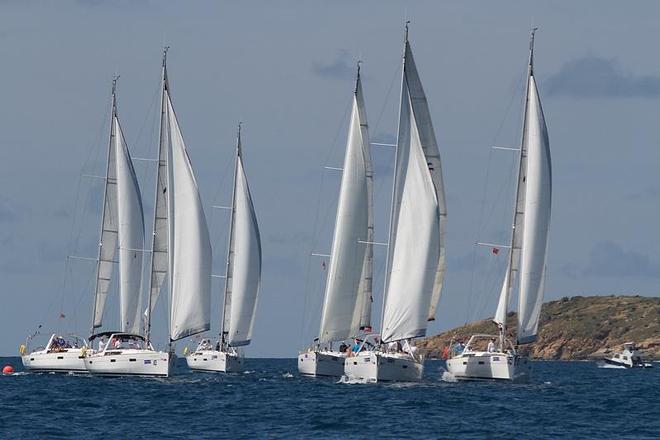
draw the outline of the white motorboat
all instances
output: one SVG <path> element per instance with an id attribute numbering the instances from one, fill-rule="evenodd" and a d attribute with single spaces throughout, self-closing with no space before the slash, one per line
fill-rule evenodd
<path id="1" fill-rule="evenodd" d="M 518 355 L 508 339 L 505 340 L 506 351 L 495 347 L 492 351 L 478 347 L 480 340 L 486 340 L 494 343 L 496 336 L 479 334 L 471 337 L 463 350 L 447 360 L 448 371 L 457 379 L 466 380 L 512 380 L 518 382 L 526 382 L 529 378 L 531 366 L 527 358 Z"/>
<path id="2" fill-rule="evenodd" d="M 399 125 L 396 148 L 395 170 L 391 211 L 382 323 L 382 338 L 375 349 L 360 349 L 355 356 L 345 359 L 345 374 L 350 378 L 359 378 L 369 382 L 386 381 L 419 381 L 423 373 L 423 358 L 414 351 L 412 339 L 426 335 L 428 321 L 435 320 L 435 314 L 443 284 L 445 269 L 445 242 L 446 208 L 440 156 L 426 96 L 414 61 L 406 23 L 403 60 Z M 388 351 L 390 346 L 398 346 L 402 343 L 409 349 Z"/>
<path id="3" fill-rule="evenodd" d="M 97 339 L 103 342 L 100 349 L 92 353 L 88 353 L 84 358 L 85 367 L 88 372 L 97 375 L 136 376 L 151 376 L 168 377 L 171 357 L 169 353 L 155 350 L 151 345 L 146 342 L 144 336 L 138 334 L 107 332 L 103 332 L 90 337 L 90 343 Z"/>
<path id="4" fill-rule="evenodd" d="M 360 64 L 358 63 L 352 110 L 342 173 L 330 261 L 326 283 L 319 335 L 308 349 L 298 354 L 298 371 L 304 376 L 342 376 L 344 372 L 344 361 L 347 351 L 334 351 L 331 343 L 345 340 L 370 330 L 372 294 L 373 260 L 373 209 L 371 156 L 366 113 L 360 75 Z"/>
<path id="5" fill-rule="evenodd" d="M 612 356 L 604 358 L 603 361 L 607 364 L 627 368 L 651 368 L 653 367 L 652 363 L 644 361 L 637 350 L 634 342 L 628 342 L 623 345 L 624 348 L 622 352 L 615 352 Z"/>
<path id="6" fill-rule="evenodd" d="M 543 296 L 551 205 L 552 185 L 551 161 L 547 129 L 534 74 L 534 44 L 535 28 L 531 32 L 521 147 L 510 149 L 518 152 L 518 176 L 513 218 L 511 241 L 509 246 L 496 246 L 509 249 L 509 259 L 494 320 L 500 334 L 486 337 L 493 339 L 488 350 L 474 348 L 477 341 L 474 337 L 470 339 L 469 349 L 458 353 L 453 349 L 454 356 L 447 360 L 448 371 L 458 379 L 487 379 L 524 380 L 529 379 L 530 369 L 529 359 L 518 355 L 507 339 L 506 318 L 516 275 L 519 279 L 516 346 L 530 343 L 536 340 Z"/>
<path id="7" fill-rule="evenodd" d="M 87 342 L 83 339 L 74 335 L 60 336 L 62 335 L 52 334 L 45 347 L 38 347 L 28 353 L 29 342 L 21 346 L 20 352 L 23 365 L 28 371 L 57 372 L 67 372 L 86 373 L 84 362 L 84 357 L 87 347 Z"/>
<path id="8" fill-rule="evenodd" d="M 250 345 L 261 278 L 262 255 L 260 235 L 256 216 L 243 164 L 241 138 L 241 127 L 239 123 L 237 139 L 235 166 L 230 222 L 229 247 L 227 255 L 227 264 L 220 338 L 214 349 L 209 340 L 205 338 L 194 351 L 186 356 L 188 367 L 194 370 L 225 372 L 237 372 L 242 370 L 243 360 L 237 348 Z"/>

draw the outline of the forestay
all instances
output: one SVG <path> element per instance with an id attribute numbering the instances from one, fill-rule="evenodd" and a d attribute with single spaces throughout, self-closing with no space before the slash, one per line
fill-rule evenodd
<path id="1" fill-rule="evenodd" d="M 250 343 L 260 285 L 262 259 L 260 234 L 249 188 L 242 161 L 240 139 L 239 135 L 236 161 L 232 220 L 227 278 L 225 294 L 225 303 L 223 328 L 227 333 L 227 343 L 231 346 L 244 346 Z"/>
<path id="2" fill-rule="evenodd" d="M 414 61 L 409 43 L 406 37 L 402 86 L 400 117 L 396 157 L 395 177 L 389 245 L 389 270 L 387 278 L 382 340 L 385 342 L 426 335 L 427 321 L 433 319 L 441 291 L 445 269 L 445 233 L 446 209 L 440 159 L 427 101 Z"/>
<path id="3" fill-rule="evenodd" d="M 372 294 L 373 238 L 372 187 L 372 173 L 367 121 L 360 79 L 358 70 L 341 183 L 331 255 L 326 287 L 319 337 L 321 343 L 345 339 L 358 334 L 360 330 L 370 326 Z"/>

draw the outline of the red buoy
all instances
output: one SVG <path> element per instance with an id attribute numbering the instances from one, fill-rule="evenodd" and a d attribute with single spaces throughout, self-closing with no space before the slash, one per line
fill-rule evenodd
<path id="1" fill-rule="evenodd" d="M 5 374 L 11 374 L 15 371 L 14 370 L 13 366 L 9 365 L 5 365 L 2 370 L 2 373 Z"/>

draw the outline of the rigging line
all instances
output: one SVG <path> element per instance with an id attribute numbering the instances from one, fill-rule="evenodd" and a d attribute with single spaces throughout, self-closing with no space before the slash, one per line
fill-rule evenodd
<path id="1" fill-rule="evenodd" d="M 143 120 L 137 135 L 132 145 L 137 146 L 140 142 L 150 117 L 155 113 L 154 109 L 160 95 L 160 81 L 154 91 L 151 102 Z M 144 157 L 149 157 L 148 155 Z"/>
<path id="2" fill-rule="evenodd" d="M 474 242 L 478 241 L 485 225 L 486 200 L 488 188 L 488 184 L 490 177 L 493 150 L 489 147 L 489 153 L 488 157 L 486 175 L 485 175 L 480 206 L 480 212 L 477 221 L 477 225 L 476 234 Z M 507 120 L 517 96 L 521 85 L 523 81 L 523 76 L 519 76 L 515 90 L 511 95 L 503 116 L 492 140 L 490 145 L 497 145 L 497 141 L 503 129 L 504 125 Z M 471 317 L 469 311 L 475 311 L 473 305 L 475 301 L 474 280 L 476 273 L 476 256 L 477 246 L 473 245 L 472 254 L 472 270 L 468 298 L 468 306 L 466 310 L 466 324 Z M 490 210 L 490 215 L 492 215 L 498 203 L 492 203 Z M 500 199 L 503 192 L 503 187 L 500 187 L 500 191 L 496 198 L 495 202 Z"/>
<path id="3" fill-rule="evenodd" d="M 300 330 L 300 347 L 304 349 L 304 333 L 306 329 L 306 322 L 308 314 L 308 310 L 309 294 L 311 278 L 311 254 L 317 246 L 319 231 L 319 222 L 321 207 L 321 196 L 323 191 L 325 180 L 325 173 L 320 173 L 320 182 L 317 194 L 317 202 L 315 212 L 315 216 L 312 233 L 311 241 L 312 247 L 305 252 L 306 256 L 307 254 L 305 284 L 304 287 L 303 318 Z M 352 108 L 354 98 L 351 92 L 351 98 L 348 102 L 339 121 L 335 135 L 327 154 L 323 162 L 325 164 L 327 164 L 332 154 L 335 151 L 338 139 L 340 135 L 346 119 L 348 111 Z M 310 326 L 312 321 L 310 320 Z"/>
<path id="4" fill-rule="evenodd" d="M 76 227 L 77 213 L 76 208 L 79 204 L 82 187 L 82 178 L 83 170 L 89 162 L 93 152 L 98 153 L 97 145 L 99 144 L 105 130 L 110 110 L 106 106 L 106 110 L 101 121 L 100 125 L 92 142 L 92 147 L 87 149 L 87 156 L 84 162 L 78 177 L 75 194 L 76 194 L 73 208 L 74 216 L 69 232 L 66 246 L 67 248 L 67 254 L 69 256 L 75 234 L 76 238 L 75 241 L 77 246 L 82 228 Z M 66 288 L 68 262 L 68 258 L 65 258 L 59 295 L 54 295 L 49 304 L 41 321 L 43 322 L 50 313 L 55 302 L 59 300 L 60 313 L 64 306 L 64 300 Z"/>
<path id="5" fill-rule="evenodd" d="M 397 79 L 400 78 L 401 63 L 399 58 L 397 61 L 397 67 L 395 70 L 387 92 L 379 115 L 374 126 L 374 133 L 379 127 L 383 116 L 389 102 L 389 99 Z"/>

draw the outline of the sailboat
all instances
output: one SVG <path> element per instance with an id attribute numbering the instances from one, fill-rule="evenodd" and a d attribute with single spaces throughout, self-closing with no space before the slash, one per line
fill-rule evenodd
<path id="1" fill-rule="evenodd" d="M 149 296 L 144 337 L 127 339 L 123 334 L 110 336 L 102 351 L 86 357 L 85 362 L 88 371 L 95 374 L 169 376 L 174 354 L 173 342 L 207 330 L 210 326 L 211 248 L 206 221 L 193 171 L 171 99 L 166 66 L 167 47 L 163 52 L 161 99 L 161 117 L 151 261 Z M 169 294 L 169 343 L 167 352 L 154 350 L 151 343 L 151 327 L 153 311 L 166 277 Z M 144 342 L 134 350 L 129 349 L 132 340 Z"/>
<path id="2" fill-rule="evenodd" d="M 106 332 L 101 335 L 120 334 L 127 340 L 139 340 L 140 312 L 140 296 L 142 261 L 142 250 L 144 239 L 144 229 L 142 204 L 129 150 L 124 138 L 117 114 L 116 89 L 117 78 L 113 78 L 112 86 L 111 123 L 104 183 L 104 201 L 102 212 L 99 251 L 97 259 L 96 280 L 91 342 L 100 335 L 94 335 L 95 331 L 102 326 L 106 300 L 115 264 L 115 254 L 119 246 L 119 281 L 121 332 Z M 86 372 L 85 356 L 92 353 L 86 341 L 76 338 L 77 342 L 72 343 L 60 335 L 52 334 L 45 348 L 23 356 L 23 364 L 28 370 Z"/>
<path id="3" fill-rule="evenodd" d="M 214 348 L 209 338 L 203 339 L 195 350 L 186 357 L 188 366 L 194 370 L 225 372 L 237 372 L 242 370 L 243 360 L 237 348 L 249 345 L 251 340 L 257 302 L 260 286 L 262 259 L 260 233 L 243 164 L 241 140 L 241 127 L 239 123 L 237 139 L 230 222 L 229 247 L 225 279 L 225 289 L 220 337 Z"/>
<path id="4" fill-rule="evenodd" d="M 106 373 L 119 374 L 127 371 L 136 374 L 162 374 L 159 362 L 163 363 L 162 356 L 147 344 L 141 332 L 141 306 L 142 268 L 144 240 L 144 222 L 141 196 L 136 176 L 117 113 L 116 78 L 113 83 L 110 139 L 104 189 L 104 203 L 101 227 L 94 303 L 91 344 L 98 340 L 98 350 L 88 349 L 83 358 L 86 371 L 97 374 Z M 97 332 L 102 327 L 106 301 L 114 267 L 117 248 L 119 252 L 119 282 L 121 330 Z"/>
<path id="5" fill-rule="evenodd" d="M 550 151 L 547 129 L 534 74 L 534 40 L 536 28 L 531 31 L 521 146 L 518 158 L 518 177 L 508 264 L 494 320 L 499 330 L 499 335 L 473 335 L 460 353 L 447 360 L 448 371 L 458 379 L 496 379 L 520 381 L 528 380 L 531 366 L 527 358 L 517 353 L 516 346 L 534 342 L 537 336 L 540 313 L 543 300 L 545 271 L 551 206 L 552 180 Z M 506 317 L 516 275 L 519 279 L 517 326 L 517 337 L 515 345 L 507 338 Z M 491 339 L 484 351 L 484 339 Z"/>
<path id="6" fill-rule="evenodd" d="M 393 188 L 384 301 L 380 340 L 373 339 L 374 348 L 367 347 L 369 337 L 358 347 L 356 355 L 345 359 L 345 373 L 348 377 L 372 382 L 385 381 L 419 381 L 423 372 L 423 358 L 413 345 L 413 338 L 425 336 L 428 322 L 434 320 L 445 273 L 445 239 L 446 209 L 440 157 L 426 98 L 413 57 L 406 24 L 405 31 L 399 125 L 396 149 L 395 171 Z"/>
<path id="7" fill-rule="evenodd" d="M 356 336 L 366 330 L 370 330 L 372 291 L 373 241 L 372 173 L 367 121 L 358 62 L 358 68 L 340 190 L 330 262 L 319 334 L 312 346 L 298 355 L 298 370 L 304 376 L 342 376 L 344 372 L 344 361 L 350 350 L 333 351 L 332 343 Z"/>

